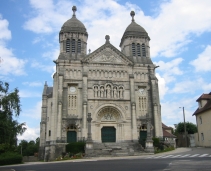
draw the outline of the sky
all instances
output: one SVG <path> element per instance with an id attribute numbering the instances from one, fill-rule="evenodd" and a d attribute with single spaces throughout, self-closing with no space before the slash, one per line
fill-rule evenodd
<path id="1" fill-rule="evenodd" d="M 126 28 L 131 22 L 130 10 L 135 10 L 135 21 L 147 31 L 150 37 L 150 50 L 152 61 L 160 67 L 156 69 L 156 75 L 159 81 L 159 88 L 162 111 L 162 122 L 169 126 L 176 124 L 183 121 L 183 113 L 180 107 L 184 107 L 185 113 L 186 121 L 196 123 L 195 118 L 192 114 L 198 107 L 196 100 L 201 94 L 211 92 L 211 0 L 205 0 L 201 1 L 197 0 L 96 0 L 8 0 L 0 0 L 0 80 L 9 83 L 11 91 L 18 87 L 20 96 L 22 111 L 18 119 L 19 123 L 26 122 L 27 130 L 22 136 L 18 135 L 18 140 L 35 140 L 39 135 L 39 129 L 41 114 L 41 109 L 42 91 L 46 80 L 49 87 L 53 84 L 52 76 L 55 71 L 55 64 L 52 62 L 59 56 L 59 32 L 63 23 L 72 17 L 72 5 L 77 6 L 76 16 L 85 26 L 89 35 L 87 46 L 92 52 L 105 43 L 105 35 L 110 35 L 110 42 L 120 50 L 119 46 L 121 38 Z"/>

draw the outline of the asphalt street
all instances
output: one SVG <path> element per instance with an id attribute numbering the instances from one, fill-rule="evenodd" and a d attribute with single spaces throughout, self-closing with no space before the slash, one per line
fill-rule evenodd
<path id="1" fill-rule="evenodd" d="M 6 166 L 0 167 L 0 171 L 59 171 L 71 171 L 73 170 L 80 171 L 126 171 L 130 170 L 137 171 L 177 171 L 175 170 L 184 171 L 190 171 L 188 170 L 195 171 L 211 171 L 211 148 L 194 148 L 192 149 L 178 149 L 174 151 L 165 153 L 147 156 L 137 156 L 117 157 L 91 158 L 87 159 L 73 160 L 61 162 L 42 162 L 28 163 L 20 165 L 16 165 Z"/>

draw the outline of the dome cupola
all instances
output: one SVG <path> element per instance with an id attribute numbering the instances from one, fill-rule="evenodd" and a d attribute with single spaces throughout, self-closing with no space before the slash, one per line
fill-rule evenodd
<path id="1" fill-rule="evenodd" d="M 83 23 L 77 19 L 75 13 L 77 9 L 76 6 L 73 6 L 72 9 L 73 13 L 72 18 L 66 21 L 61 28 L 60 35 L 59 33 L 60 49 L 60 54 L 59 58 L 62 59 L 70 59 L 79 60 L 85 57 L 87 49 L 87 44 L 88 34 L 85 27 Z"/>
<path id="2" fill-rule="evenodd" d="M 66 21 L 61 28 L 61 31 L 59 32 L 66 32 L 75 33 L 73 32 L 77 33 L 80 33 L 87 34 L 86 28 L 85 27 L 83 23 L 77 19 L 75 13 L 77 10 L 76 6 L 74 6 L 72 7 L 73 13 L 72 18 Z"/>
<path id="3" fill-rule="evenodd" d="M 143 27 L 136 23 L 134 19 L 135 14 L 134 10 L 133 12 L 132 10 L 130 14 L 132 18 L 132 22 L 131 23 L 126 29 L 121 40 L 120 46 L 120 48 L 125 38 L 130 37 L 139 37 L 146 38 L 150 39 L 147 32 L 146 31 Z"/>
<path id="4" fill-rule="evenodd" d="M 152 63 L 150 57 L 150 50 L 149 43 L 150 39 L 147 32 L 146 31 L 143 27 L 136 23 L 134 19 L 135 13 L 133 10 L 130 14 L 132 18 L 132 21 L 126 29 L 123 35 L 120 43 L 121 51 L 124 54 L 129 58 L 135 63 L 142 64 L 150 64 Z"/>

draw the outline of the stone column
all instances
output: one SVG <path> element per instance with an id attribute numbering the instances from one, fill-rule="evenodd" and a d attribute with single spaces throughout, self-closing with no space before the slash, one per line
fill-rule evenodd
<path id="1" fill-rule="evenodd" d="M 137 131 L 136 116 L 136 111 L 135 100 L 135 96 L 134 81 L 134 75 L 130 74 L 129 76 L 130 80 L 130 90 L 131 106 L 131 135 L 132 135 L 131 137 L 133 141 L 138 141 Z"/>
<path id="2" fill-rule="evenodd" d="M 150 89 L 148 89 L 148 113 L 146 114 L 147 128 L 147 133 L 146 146 L 145 144 L 146 148 L 146 152 L 154 153 L 153 141 L 152 139 L 151 124 L 152 126 L 151 121 L 152 117 L 151 112 L 152 112 L 151 108 L 150 97 Z"/>
<path id="3" fill-rule="evenodd" d="M 136 115 L 136 111 L 135 113 L 136 109 L 135 103 L 132 103 L 132 138 L 133 142 L 138 142 L 137 133 L 137 128 Z"/>
<path id="4" fill-rule="evenodd" d="M 59 141 L 61 138 L 61 128 L 62 112 L 62 107 L 63 91 L 63 75 L 61 74 L 59 75 L 58 90 L 58 105 L 57 103 L 58 107 L 57 120 L 56 124 L 57 122 L 57 131 L 56 136 Z"/>
<path id="5" fill-rule="evenodd" d="M 61 122 L 62 118 L 62 102 L 59 102 L 58 109 L 59 109 L 58 112 L 57 125 L 58 123 L 57 128 L 57 139 L 60 140 L 61 138 L 61 130 L 62 120 Z"/>
<path id="6" fill-rule="evenodd" d="M 93 151 L 93 144 L 92 137 L 91 128 L 91 124 L 92 118 L 91 117 L 91 113 L 88 113 L 88 119 L 87 117 L 88 127 L 88 132 L 87 136 L 86 147 L 85 151 L 87 156 L 90 156 Z"/>
<path id="7" fill-rule="evenodd" d="M 83 74 L 83 90 L 82 88 L 83 94 L 83 110 L 82 125 L 82 136 L 86 138 L 87 134 L 87 115 L 86 117 L 87 113 L 87 74 L 85 71 Z"/>

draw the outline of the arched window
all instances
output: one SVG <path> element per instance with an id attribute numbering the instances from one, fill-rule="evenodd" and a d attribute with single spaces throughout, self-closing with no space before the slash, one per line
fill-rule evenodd
<path id="1" fill-rule="evenodd" d="M 137 56 L 140 56 L 140 44 L 138 42 L 137 47 Z"/>
<path id="2" fill-rule="evenodd" d="M 75 39 L 72 39 L 72 43 L 71 41 L 72 47 L 72 53 L 75 53 Z"/>
<path id="3" fill-rule="evenodd" d="M 81 40 L 79 39 L 77 43 L 77 52 L 80 53 L 81 53 Z"/>
<path id="4" fill-rule="evenodd" d="M 146 53 L 145 44 L 142 44 L 142 56 L 145 57 L 146 57 Z"/>
<path id="5" fill-rule="evenodd" d="M 70 41 L 71 40 L 67 39 L 66 44 L 66 52 L 70 52 Z"/>
<path id="6" fill-rule="evenodd" d="M 132 43 L 132 55 L 135 56 L 136 56 L 135 45 L 135 43 Z"/>

